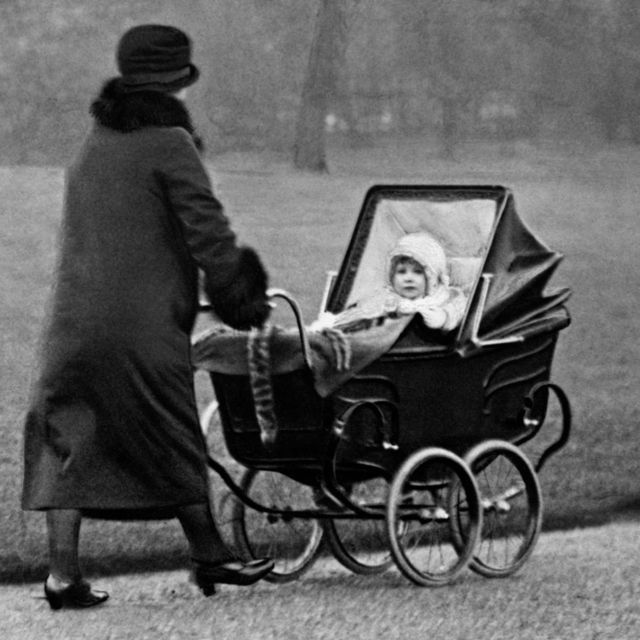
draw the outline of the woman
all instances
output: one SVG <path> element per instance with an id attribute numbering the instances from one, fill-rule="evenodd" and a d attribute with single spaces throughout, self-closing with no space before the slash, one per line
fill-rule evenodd
<path id="1" fill-rule="evenodd" d="M 190 336 L 197 310 L 199 268 L 204 274 L 205 289 L 219 318 L 236 329 L 262 325 L 268 314 L 266 299 L 267 276 L 257 255 L 250 248 L 238 246 L 196 148 L 190 116 L 180 98 L 200 74 L 191 61 L 191 41 L 180 29 L 161 25 L 140 25 L 123 34 L 116 53 L 120 76 L 108 81 L 90 108 L 95 122 L 67 176 L 59 263 L 49 320 L 43 339 L 41 371 L 25 426 L 25 463 L 23 509 L 46 510 L 50 550 L 50 574 L 45 583 L 45 594 L 52 608 L 92 606 L 106 601 L 107 593 L 93 590 L 82 578 L 78 560 L 78 539 L 82 515 L 119 518 L 178 517 L 189 544 L 197 582 L 206 596 L 214 593 L 216 583 L 251 584 L 268 573 L 274 564 L 266 559 L 244 564 L 235 560 L 225 548 L 210 513 L 204 441 L 199 428 L 190 358 Z"/>

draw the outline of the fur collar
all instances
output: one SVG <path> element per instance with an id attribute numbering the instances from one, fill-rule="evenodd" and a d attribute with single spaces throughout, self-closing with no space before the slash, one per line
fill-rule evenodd
<path id="1" fill-rule="evenodd" d="M 168 127 L 181 127 L 193 135 L 194 130 L 189 113 L 182 101 L 167 93 L 156 91 L 145 91 L 130 93 L 123 91 L 119 78 L 113 78 L 106 82 L 97 98 L 92 103 L 90 109 L 91 114 L 99 124 L 123 133 L 135 131 L 149 126 Z"/>

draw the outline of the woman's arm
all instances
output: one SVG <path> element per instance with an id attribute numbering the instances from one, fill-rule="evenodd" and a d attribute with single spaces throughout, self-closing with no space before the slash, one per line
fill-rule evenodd
<path id="1" fill-rule="evenodd" d="M 193 259 L 204 274 L 204 288 L 214 310 L 221 320 L 235 328 L 242 329 L 261 325 L 268 316 L 269 309 L 266 298 L 268 279 L 266 272 L 256 252 L 248 247 L 239 247 L 222 206 L 213 193 L 209 176 L 190 135 L 185 130 L 175 128 L 166 130 L 171 137 L 168 153 L 163 164 L 161 178 L 170 206 L 182 229 L 184 240 Z"/>

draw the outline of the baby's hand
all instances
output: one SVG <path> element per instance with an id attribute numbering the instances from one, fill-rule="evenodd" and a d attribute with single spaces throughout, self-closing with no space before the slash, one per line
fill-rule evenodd
<path id="1" fill-rule="evenodd" d="M 425 323 L 429 328 L 436 329 L 441 329 L 444 325 L 447 319 L 446 312 L 442 308 L 434 307 L 430 307 L 421 312 L 421 314 Z"/>
<path id="2" fill-rule="evenodd" d="M 320 332 L 323 330 L 328 328 L 332 328 L 335 322 L 336 315 L 332 313 L 328 312 L 322 312 L 318 317 L 309 327 L 309 331 Z"/>

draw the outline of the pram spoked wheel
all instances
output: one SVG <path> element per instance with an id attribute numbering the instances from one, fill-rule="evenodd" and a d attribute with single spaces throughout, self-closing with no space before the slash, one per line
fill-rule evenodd
<path id="1" fill-rule="evenodd" d="M 408 457 L 398 470 L 391 485 L 386 514 L 387 533 L 393 557 L 402 573 L 416 584 L 423 586 L 437 586 L 447 584 L 454 580 L 470 561 L 480 536 L 482 515 L 476 482 L 470 470 L 463 460 L 450 451 L 435 447 L 429 447 L 418 451 Z M 457 511 L 463 506 L 465 514 L 465 536 L 454 542 L 451 530 L 451 520 L 459 517 Z"/>
<path id="2" fill-rule="evenodd" d="M 242 476 L 239 486 L 245 496 L 262 506 L 279 511 L 280 513 L 261 512 L 246 505 L 238 499 L 234 504 L 233 521 L 234 540 L 241 553 L 248 558 L 271 557 L 275 562 L 274 569 L 265 580 L 280 583 L 294 580 L 308 570 L 316 560 L 322 542 L 323 530 L 317 519 L 289 516 L 287 512 L 316 508 L 313 489 L 292 479 L 281 473 L 263 470 L 249 469 Z"/>
<path id="3" fill-rule="evenodd" d="M 515 445 L 503 440 L 490 440 L 481 443 L 470 450 L 463 458 L 476 477 L 483 513 L 482 533 L 470 564 L 471 569 L 486 577 L 504 577 L 510 575 L 520 568 L 531 555 L 540 532 L 542 517 L 542 497 L 538 478 L 529 460 Z M 458 544 L 462 544 L 467 526 L 464 521 L 465 513 L 461 511 L 458 518 L 453 521 L 453 534 Z"/>
<path id="4" fill-rule="evenodd" d="M 350 518 L 327 518 L 322 521 L 326 542 L 334 557 L 345 567 L 356 574 L 367 575 L 382 573 L 394 563 L 388 547 L 384 517 L 389 491 L 389 480 L 388 473 L 370 464 L 363 464 L 361 460 L 367 460 L 366 434 L 360 433 L 361 438 L 353 438 L 344 433 L 336 436 L 328 453 L 329 463 L 325 470 L 333 486 L 337 487 L 347 504 L 341 507 L 347 512 L 357 513 L 363 509 L 362 517 Z M 341 505 L 337 502 L 334 508 L 340 510 Z"/>
<path id="5" fill-rule="evenodd" d="M 378 574 L 388 569 L 394 563 L 388 548 L 384 519 L 369 518 L 351 519 L 329 518 L 323 521 L 325 540 L 333 555 L 344 567 L 357 574 L 366 575 Z M 369 480 L 352 483 L 348 492 L 349 500 L 358 506 L 384 514 L 390 485 L 385 478 L 376 477 Z"/>

